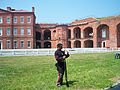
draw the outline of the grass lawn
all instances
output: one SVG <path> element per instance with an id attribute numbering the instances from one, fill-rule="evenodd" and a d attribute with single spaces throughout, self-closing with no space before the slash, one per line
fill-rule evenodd
<path id="1" fill-rule="evenodd" d="M 57 73 L 56 68 L 54 65 L 56 61 L 55 62 L 54 56 L 17 56 L 11 57 L 13 56 L 9 57 L 0 57 L 0 90 L 9 90 L 7 89 L 14 90 L 41 90 L 58 89 L 69 89 L 65 86 L 67 85 L 64 85 L 61 87 L 60 88 L 56 86 Z M 120 60 L 115 60 L 114 57 L 114 53 L 100 53 L 94 54 L 88 53 L 90 54 L 73 54 L 67 59 L 68 79 L 70 85 L 69 90 L 77 89 L 79 90 L 80 89 L 84 90 L 84 89 L 88 90 L 89 89 L 99 89 L 103 88 L 108 87 L 114 84 L 115 83 L 111 80 L 113 79 L 120 76 Z M 64 82 L 65 84 L 65 79 Z"/>

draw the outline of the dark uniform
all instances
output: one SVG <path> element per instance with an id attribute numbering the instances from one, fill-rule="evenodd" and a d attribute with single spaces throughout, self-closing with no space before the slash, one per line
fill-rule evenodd
<path id="1" fill-rule="evenodd" d="M 57 61 L 56 65 L 58 73 L 57 86 L 62 85 L 63 81 L 63 77 L 65 69 L 66 68 L 65 63 L 66 63 L 64 59 L 63 61 L 63 56 L 66 56 L 67 59 L 69 56 L 69 54 L 66 55 L 64 51 L 60 50 L 56 50 L 55 53 L 55 58 Z"/>

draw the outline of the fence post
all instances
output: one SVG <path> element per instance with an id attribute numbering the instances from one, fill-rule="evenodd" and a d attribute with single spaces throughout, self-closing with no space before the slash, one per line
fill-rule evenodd
<path id="1" fill-rule="evenodd" d="M 2 57 L 2 51 L 0 49 L 0 54 Z"/>
<path id="2" fill-rule="evenodd" d="M 112 53 L 114 51 L 112 47 Z"/>
<path id="3" fill-rule="evenodd" d="M 92 54 L 94 50 L 93 49 L 92 47 Z"/>
<path id="4" fill-rule="evenodd" d="M 84 52 L 85 54 L 85 50 L 84 48 Z"/>
<path id="5" fill-rule="evenodd" d="M 27 53 L 25 49 L 25 57 Z"/>
<path id="6" fill-rule="evenodd" d="M 39 55 L 39 48 L 37 51 L 37 55 Z"/>
<path id="7" fill-rule="evenodd" d="M 14 51 L 13 49 L 12 54 L 14 57 Z"/>

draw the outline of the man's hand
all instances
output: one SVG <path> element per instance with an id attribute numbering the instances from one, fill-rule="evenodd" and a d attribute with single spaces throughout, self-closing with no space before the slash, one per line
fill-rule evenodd
<path id="1" fill-rule="evenodd" d="M 67 54 L 69 54 L 68 50 L 66 50 L 67 52 Z"/>
<path id="2" fill-rule="evenodd" d="M 66 57 L 67 56 L 63 56 L 64 61 Z"/>

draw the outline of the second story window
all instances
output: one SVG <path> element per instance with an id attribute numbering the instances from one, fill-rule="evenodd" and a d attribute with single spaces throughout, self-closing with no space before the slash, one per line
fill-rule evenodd
<path id="1" fill-rule="evenodd" d="M 17 35 L 17 28 L 14 28 L 13 31 L 13 35 Z"/>
<path id="2" fill-rule="evenodd" d="M 10 17 L 7 17 L 7 23 L 10 23 Z"/>
<path id="3" fill-rule="evenodd" d="M 24 23 L 24 17 L 20 17 L 20 23 Z"/>
<path id="4" fill-rule="evenodd" d="M 106 38 L 106 30 L 104 28 L 102 31 L 102 38 Z"/>
<path id="5" fill-rule="evenodd" d="M 27 17 L 27 23 L 31 23 L 31 17 Z"/>
<path id="6" fill-rule="evenodd" d="M 0 24 L 3 23 L 3 19 L 4 18 L 0 17 Z"/>
<path id="7" fill-rule="evenodd" d="M 20 35 L 24 35 L 24 28 L 20 28 Z"/>
<path id="8" fill-rule="evenodd" d="M 31 35 L 31 28 L 27 28 L 27 34 L 30 35 Z"/>
<path id="9" fill-rule="evenodd" d="M 2 36 L 3 32 L 2 34 L 3 31 L 1 27 L 0 30 L 0 36 Z"/>
<path id="10" fill-rule="evenodd" d="M 14 17 L 14 23 L 17 23 L 17 17 Z"/>
<path id="11" fill-rule="evenodd" d="M 10 34 L 10 28 L 7 28 L 7 36 L 11 35 Z"/>

